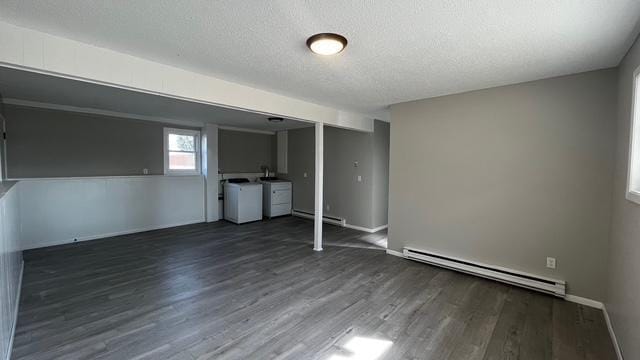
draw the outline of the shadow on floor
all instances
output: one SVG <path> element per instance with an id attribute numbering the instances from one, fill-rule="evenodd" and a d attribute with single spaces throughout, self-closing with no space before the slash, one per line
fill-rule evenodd
<path id="1" fill-rule="evenodd" d="M 387 229 L 382 230 L 375 233 L 370 233 L 325 223 L 323 226 L 323 247 L 330 246 L 362 248 L 380 250 L 386 250 L 388 238 Z M 299 229 L 303 236 L 297 236 L 284 240 L 292 242 L 313 244 L 313 220 L 291 216 L 270 219 L 256 223 L 263 227 L 265 222 L 269 225 L 291 228 L 291 225 Z"/>

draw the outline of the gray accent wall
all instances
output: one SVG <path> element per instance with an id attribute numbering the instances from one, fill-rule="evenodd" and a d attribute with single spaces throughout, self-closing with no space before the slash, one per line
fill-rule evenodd
<path id="1" fill-rule="evenodd" d="M 626 194 L 633 87 L 633 73 L 640 65 L 640 43 L 637 39 L 635 44 L 620 64 L 618 77 L 617 140 L 615 176 L 613 191 L 613 206 L 608 278 L 608 289 L 605 303 L 616 335 L 625 359 L 640 359 L 640 285 L 640 205 L 626 199 Z"/>
<path id="2" fill-rule="evenodd" d="M 373 146 L 373 178 L 372 197 L 373 201 L 372 224 L 374 228 L 389 224 L 388 223 L 389 178 L 389 152 L 390 130 L 390 124 L 385 122 L 376 120 L 374 123 Z"/>
<path id="3" fill-rule="evenodd" d="M 324 127 L 324 215 L 345 219 L 348 224 L 368 228 L 373 228 L 387 224 L 388 162 L 389 124 L 379 121 L 375 121 L 375 132 L 362 132 L 326 126 Z M 315 136 L 315 128 L 293 129 L 288 131 L 288 173 L 285 177 L 292 181 L 293 189 L 293 209 L 314 212 Z M 306 171 L 308 177 L 303 177 Z M 362 181 L 357 181 L 359 175 Z"/>
<path id="4" fill-rule="evenodd" d="M 399 104 L 392 106 L 389 228 L 389 249 L 399 251 L 408 246 L 567 281 L 569 293 L 601 301 L 605 296 L 615 133 L 617 69 L 609 69 Z M 557 269 L 546 269 L 546 257 L 557 258 Z"/>
<path id="5" fill-rule="evenodd" d="M 314 213 L 315 171 L 315 128 L 309 128 L 297 129 L 288 131 L 288 173 L 278 175 L 289 180 L 292 182 L 292 208 L 298 210 Z M 305 172 L 307 176 L 304 176 Z"/>
<path id="6" fill-rule="evenodd" d="M 373 181 L 372 177 L 373 167 L 372 147 L 373 139 L 372 133 L 361 132 L 325 126 L 324 131 L 325 140 L 324 145 L 324 211 L 325 215 L 343 218 L 349 224 L 368 228 L 372 228 L 372 210 L 373 204 L 372 193 Z M 358 183 L 358 176 L 362 177 Z"/>
<path id="7" fill-rule="evenodd" d="M 276 172 L 277 146 L 276 135 L 219 129 L 219 148 L 219 168 L 221 173 L 255 173 L 262 172 L 261 167 L 268 166 L 271 171 Z"/>
<path id="8" fill-rule="evenodd" d="M 110 176 L 143 175 L 143 169 L 147 168 L 150 175 L 164 174 L 163 135 L 163 127 L 181 127 L 156 122 L 127 119 L 106 116 L 54 110 L 9 105 L 5 105 L 5 112 L 7 131 L 7 171 L 10 178 Z"/>

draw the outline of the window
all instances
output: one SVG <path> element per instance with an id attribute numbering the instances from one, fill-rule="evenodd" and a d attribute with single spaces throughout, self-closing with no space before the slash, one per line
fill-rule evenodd
<path id="1" fill-rule="evenodd" d="M 170 175 L 195 175 L 200 174 L 200 146 L 199 142 L 200 136 L 200 132 L 195 130 L 191 130 L 168 128 L 164 128 L 164 164 L 165 174 Z"/>
<path id="2" fill-rule="evenodd" d="M 627 187 L 627 199 L 640 204 L 640 68 L 637 68 L 633 75 L 633 88 L 631 106 L 631 119 L 630 140 L 629 163 L 629 167 Z"/>

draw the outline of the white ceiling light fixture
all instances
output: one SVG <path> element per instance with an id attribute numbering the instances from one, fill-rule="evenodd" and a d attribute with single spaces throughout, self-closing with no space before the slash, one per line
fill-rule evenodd
<path id="1" fill-rule="evenodd" d="M 315 53 L 320 55 L 327 56 L 334 55 L 340 53 L 347 45 L 347 39 L 343 36 L 338 34 L 332 33 L 320 33 L 312 36 L 308 38 L 306 43 L 310 50 Z"/>

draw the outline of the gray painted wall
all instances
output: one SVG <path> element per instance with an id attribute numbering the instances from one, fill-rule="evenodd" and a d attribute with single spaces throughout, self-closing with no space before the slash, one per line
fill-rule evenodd
<path id="1" fill-rule="evenodd" d="M 405 245 L 566 280 L 569 293 L 598 300 L 604 299 L 606 277 L 614 145 L 615 138 L 616 70 L 610 69 L 400 104 L 392 106 L 389 226 L 389 249 L 400 251 Z M 557 270 L 546 269 L 546 256 L 557 258 Z"/>
<path id="2" fill-rule="evenodd" d="M 386 184 L 388 177 L 388 124 L 376 121 L 375 133 L 360 132 L 325 126 L 324 139 L 324 215 L 344 218 L 348 224 L 369 228 L 386 225 L 387 202 L 388 188 Z M 288 130 L 288 173 L 286 177 L 293 183 L 293 208 L 309 212 L 314 211 L 314 185 L 315 163 L 314 157 L 315 145 L 314 128 Z M 306 171 L 307 177 L 303 177 Z M 357 180 L 361 175 L 361 181 Z"/>
<path id="3" fill-rule="evenodd" d="M 374 124 L 373 147 L 373 210 L 372 217 L 373 215 L 372 225 L 374 228 L 388 224 L 389 177 L 389 151 L 390 129 L 390 123 L 375 120 Z"/>
<path id="4" fill-rule="evenodd" d="M 315 128 L 303 128 L 303 129 L 288 130 L 288 173 L 278 175 L 289 180 L 292 182 L 292 207 L 295 209 L 313 213 L 314 211 L 314 192 L 315 186 L 314 180 L 315 168 Z M 307 176 L 303 176 L 306 172 Z"/>
<path id="5" fill-rule="evenodd" d="M 373 180 L 372 176 L 373 170 L 373 158 L 372 154 L 373 134 L 325 126 L 324 161 L 324 211 L 326 215 L 344 218 L 348 224 L 370 228 L 372 227 L 372 211 L 373 203 L 372 194 Z M 358 182 L 358 175 L 362 180 Z M 358 162 L 357 168 L 354 162 Z"/>
<path id="6" fill-rule="evenodd" d="M 276 135 L 245 132 L 220 129 L 218 147 L 219 145 L 219 168 L 222 173 L 253 173 L 262 172 L 261 167 L 268 166 L 271 171 L 276 171 L 277 148 Z"/>
<path id="7" fill-rule="evenodd" d="M 142 175 L 144 167 L 148 169 L 150 174 L 164 174 L 163 143 L 163 127 L 180 127 L 180 126 L 144 121 L 62 111 L 5 105 L 5 114 L 7 125 L 7 165 L 9 178 L 62 177 Z"/>
<path id="8" fill-rule="evenodd" d="M 625 199 L 628 168 L 628 158 L 631 118 L 631 105 L 633 85 L 633 73 L 640 65 L 640 43 L 637 39 L 635 44 L 623 60 L 619 68 L 618 87 L 618 97 L 617 138 L 615 177 L 613 192 L 612 230 L 611 235 L 608 286 L 606 301 L 606 306 L 625 359 L 640 359 L 640 308 L 639 304 L 640 288 L 640 205 Z"/>

